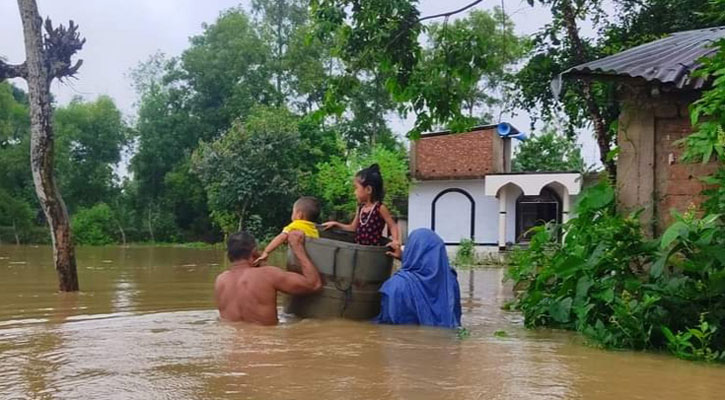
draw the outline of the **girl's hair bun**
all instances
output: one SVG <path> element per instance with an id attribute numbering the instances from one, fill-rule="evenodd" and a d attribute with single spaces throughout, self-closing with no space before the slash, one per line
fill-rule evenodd
<path id="1" fill-rule="evenodd" d="M 368 168 L 371 172 L 380 173 L 380 168 L 378 164 L 376 163 L 374 163 Z"/>

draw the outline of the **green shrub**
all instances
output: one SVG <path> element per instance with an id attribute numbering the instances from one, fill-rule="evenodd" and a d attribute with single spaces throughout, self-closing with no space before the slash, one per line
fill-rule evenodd
<path id="1" fill-rule="evenodd" d="M 86 245 L 106 245 L 116 242 L 116 230 L 112 212 L 109 206 L 104 203 L 99 203 L 90 208 L 78 210 L 72 219 L 72 225 L 74 237 L 77 244 Z"/>
<path id="2" fill-rule="evenodd" d="M 50 244 L 51 241 L 49 228 L 46 226 L 36 226 L 34 225 L 30 227 L 18 232 L 19 238 L 21 244 Z M 10 226 L 0 226 L 0 244 L 15 244 L 15 229 Z"/>
<path id="3" fill-rule="evenodd" d="M 581 193 L 577 207 L 577 216 L 562 226 L 548 225 L 536 228 L 528 249 L 515 251 L 513 258 L 513 266 L 508 273 L 510 278 L 526 288 L 517 301 L 516 307 L 523 311 L 527 327 L 551 326 L 580 331 L 606 347 L 646 348 L 650 346 L 651 334 L 663 310 L 658 305 L 658 298 L 644 291 L 641 277 L 656 248 L 643 238 L 637 216 L 620 217 L 615 213 L 614 190 L 605 181 Z"/>
<path id="4" fill-rule="evenodd" d="M 527 327 L 546 326 L 576 330 L 605 347 L 643 349 L 668 349 L 680 357 L 710 361 L 722 359 L 725 348 L 725 334 L 716 328 L 725 322 L 725 226 L 718 215 L 697 218 L 695 211 L 682 215 L 675 214 L 677 221 L 657 240 L 644 239 L 637 213 L 625 217 L 615 214 L 614 191 L 608 184 L 602 183 L 581 193 L 577 208 L 577 217 L 560 226 L 552 225 L 537 228 L 528 249 L 516 250 L 508 276 L 525 289 L 517 298 L 515 308 L 521 310 Z"/>
<path id="5" fill-rule="evenodd" d="M 453 263 L 456 267 L 470 267 L 476 263 L 475 248 L 475 243 L 470 239 L 462 239 L 456 253 Z"/>

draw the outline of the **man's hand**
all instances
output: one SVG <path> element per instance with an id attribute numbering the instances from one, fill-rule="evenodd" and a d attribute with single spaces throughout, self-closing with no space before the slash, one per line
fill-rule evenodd
<path id="1" fill-rule="evenodd" d="M 304 246 L 305 237 L 303 232 L 299 231 L 292 231 L 288 233 L 287 240 L 289 246 L 293 248 L 300 248 Z"/>
<path id="2" fill-rule="evenodd" d="M 269 256 L 269 254 L 265 251 L 261 253 L 261 254 L 256 260 L 255 258 L 254 264 L 255 266 L 259 266 L 261 263 L 266 262 Z"/>
<path id="3" fill-rule="evenodd" d="M 275 285 L 276 289 L 289 294 L 306 294 L 315 292 L 321 290 L 322 284 L 320 274 L 306 252 L 304 246 L 305 237 L 303 233 L 299 231 L 293 231 L 288 233 L 287 241 L 297 260 L 297 265 L 301 268 L 301 273 L 291 272 L 287 272 L 280 270 L 276 270 L 280 278 L 276 280 Z"/>
<path id="4" fill-rule="evenodd" d="M 339 223 L 335 221 L 329 221 L 322 224 L 321 225 L 325 231 L 339 226 Z"/>

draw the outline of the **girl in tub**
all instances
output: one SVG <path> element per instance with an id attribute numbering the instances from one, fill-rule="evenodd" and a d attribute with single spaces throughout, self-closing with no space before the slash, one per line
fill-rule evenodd
<path id="1" fill-rule="evenodd" d="M 345 224 L 335 221 L 330 221 L 323 224 L 324 229 L 338 228 L 347 231 L 355 232 L 355 242 L 362 245 L 377 246 L 384 246 L 383 235 L 383 230 L 386 224 L 393 240 L 387 245 L 394 250 L 400 249 L 400 235 L 398 227 L 389 210 L 383 203 L 384 197 L 384 189 L 383 180 L 378 164 L 374 164 L 369 167 L 361 170 L 356 175 L 354 181 L 354 189 L 356 198 L 359 205 L 354 220 L 349 224 Z"/>

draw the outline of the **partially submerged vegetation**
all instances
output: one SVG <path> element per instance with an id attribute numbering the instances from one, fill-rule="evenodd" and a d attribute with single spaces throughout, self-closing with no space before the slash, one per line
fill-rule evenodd
<path id="1" fill-rule="evenodd" d="M 527 327 L 548 326 L 579 331 L 596 343 L 606 348 L 668 349 L 681 358 L 710 360 L 725 360 L 725 334 L 717 329 L 725 320 L 725 226 L 718 215 L 710 215 L 701 219 L 693 212 L 677 216 L 678 220 L 660 238 L 648 239 L 643 236 L 641 226 L 636 214 L 623 216 L 616 214 L 614 190 L 605 181 L 582 193 L 578 206 L 578 216 L 561 226 L 549 225 L 536 228 L 529 248 L 515 253 L 508 275 L 517 285 L 524 287 L 513 307 L 523 312 Z"/>
<path id="2" fill-rule="evenodd" d="M 506 265 L 507 263 L 505 256 L 498 252 L 484 253 L 477 253 L 475 247 L 475 243 L 469 239 L 462 239 L 451 262 L 452 265 L 459 269 L 467 269 L 483 267 L 498 267 Z"/>

